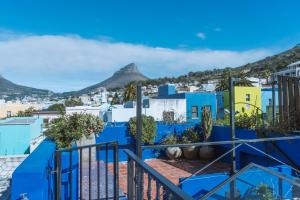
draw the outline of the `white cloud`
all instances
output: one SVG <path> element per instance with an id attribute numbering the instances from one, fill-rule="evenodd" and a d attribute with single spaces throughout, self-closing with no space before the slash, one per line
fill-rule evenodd
<path id="1" fill-rule="evenodd" d="M 197 37 L 203 40 L 207 39 L 206 38 L 206 37 L 205 33 L 201 32 L 198 32 L 196 35 Z"/>
<path id="2" fill-rule="evenodd" d="M 61 36 L 57 35 L 23 35 L 19 37 L 8 37 L 0 41 L 0 73 L 9 79 L 18 83 L 25 84 L 35 87 L 61 91 L 80 89 L 94 83 L 100 82 L 122 67 L 129 63 L 134 62 L 138 65 L 140 70 L 146 75 L 150 77 L 169 76 L 175 76 L 194 71 L 231 66 L 231 67 L 238 66 L 266 57 L 274 53 L 273 49 L 256 49 L 245 51 L 213 50 L 209 49 L 189 50 L 175 49 L 156 47 L 104 40 L 86 39 L 72 35 Z"/>
<path id="3" fill-rule="evenodd" d="M 223 30 L 220 28 L 215 28 L 214 31 L 219 32 Z"/>

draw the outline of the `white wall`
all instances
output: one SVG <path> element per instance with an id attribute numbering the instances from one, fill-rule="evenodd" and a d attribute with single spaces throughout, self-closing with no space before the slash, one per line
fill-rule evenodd
<path id="1" fill-rule="evenodd" d="M 163 119 L 163 112 L 166 111 L 174 111 L 175 116 L 175 120 L 182 119 L 180 120 L 186 121 L 186 99 L 149 99 L 149 109 L 146 110 L 146 115 L 149 115 L 153 117 L 157 121 L 162 121 Z"/>
<path id="2" fill-rule="evenodd" d="M 176 120 L 186 121 L 186 99 L 149 99 L 149 108 L 142 108 L 142 114 L 144 115 L 151 116 L 157 121 L 162 121 L 163 119 L 163 112 L 166 111 L 174 111 L 175 119 Z M 111 111 L 106 111 L 105 113 L 107 122 L 128 122 L 131 117 L 135 117 L 136 115 L 136 108 L 127 108 L 115 106 L 111 108 Z"/>
<path id="3" fill-rule="evenodd" d="M 67 115 L 75 113 L 82 113 L 91 114 L 95 116 L 99 117 L 100 111 L 100 107 L 84 106 L 77 106 L 73 107 L 66 107 L 66 113 Z"/>
<path id="4" fill-rule="evenodd" d="M 136 108 L 112 108 L 111 113 L 111 122 L 125 122 L 129 121 L 129 120 L 131 117 L 135 117 L 136 115 Z"/>

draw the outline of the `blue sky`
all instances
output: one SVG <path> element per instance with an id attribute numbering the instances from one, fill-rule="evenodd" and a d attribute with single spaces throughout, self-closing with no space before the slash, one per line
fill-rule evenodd
<path id="1" fill-rule="evenodd" d="M 300 34 L 300 17 L 299 13 L 300 1 L 256 0 L 206 0 L 189 0 L 181 1 L 171 0 L 131 1 L 127 0 L 119 1 L 103 1 L 31 0 L 23 1 L 12 0 L 1 1 L 0 12 L 0 73 L 11 80 L 26 85 L 59 91 L 76 90 L 100 81 L 108 77 L 116 70 L 130 62 L 136 62 L 143 73 L 153 78 L 168 75 L 175 76 L 193 71 L 239 65 L 254 61 L 290 48 L 299 42 Z"/>

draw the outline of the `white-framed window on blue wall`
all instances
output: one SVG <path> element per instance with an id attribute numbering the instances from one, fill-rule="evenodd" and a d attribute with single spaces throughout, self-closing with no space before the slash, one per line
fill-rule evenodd
<path id="1" fill-rule="evenodd" d="M 198 106 L 192 106 L 192 117 L 193 119 L 198 118 Z"/>

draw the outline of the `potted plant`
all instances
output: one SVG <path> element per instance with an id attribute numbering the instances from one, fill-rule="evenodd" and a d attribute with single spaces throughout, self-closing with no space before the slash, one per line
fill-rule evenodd
<path id="1" fill-rule="evenodd" d="M 147 116 L 143 115 L 142 118 L 142 143 L 145 144 L 153 144 L 156 136 L 156 129 L 157 131 L 156 123 L 153 117 L 151 116 Z M 136 137 L 136 117 L 132 117 L 129 121 L 129 132 L 132 136 Z"/>
<path id="2" fill-rule="evenodd" d="M 183 132 L 181 140 L 183 144 L 187 144 L 199 142 L 200 140 L 199 132 L 194 128 L 189 128 Z M 184 147 L 182 148 L 183 152 L 185 158 L 190 159 L 196 159 L 197 157 L 197 147 L 195 146 L 187 146 L 189 147 Z"/>
<path id="3" fill-rule="evenodd" d="M 204 107 L 202 108 L 201 121 L 201 125 L 203 136 L 204 142 L 206 142 L 210 140 L 212 129 L 212 115 L 209 108 L 208 107 Z M 213 158 L 214 156 L 214 148 L 211 146 L 204 146 L 199 149 L 199 157 L 202 159 L 209 160 Z"/>
<path id="4" fill-rule="evenodd" d="M 182 151 L 181 148 L 177 147 L 170 147 L 166 148 L 165 152 L 168 158 L 172 160 L 177 159 L 182 155 Z M 172 145 L 180 143 L 178 141 L 178 136 L 176 134 L 172 134 L 168 136 L 163 140 L 162 144 L 171 145 Z"/>

